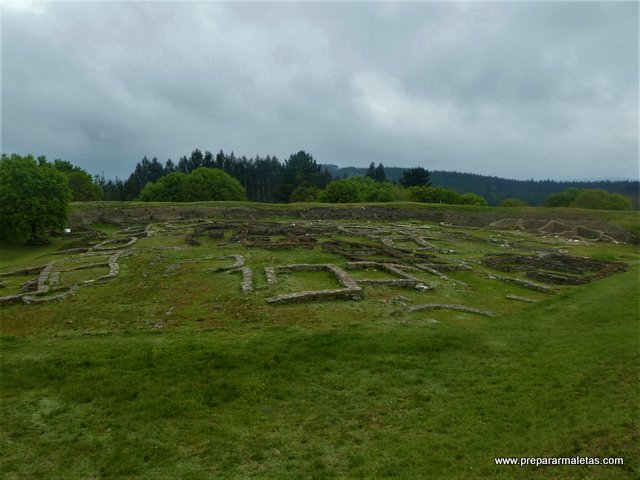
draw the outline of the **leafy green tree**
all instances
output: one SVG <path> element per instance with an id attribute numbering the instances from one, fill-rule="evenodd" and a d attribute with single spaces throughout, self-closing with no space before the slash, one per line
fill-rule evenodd
<path id="1" fill-rule="evenodd" d="M 437 203 L 451 204 L 453 205 L 462 203 L 460 194 L 454 190 L 441 187 L 434 187 Z"/>
<path id="2" fill-rule="evenodd" d="M 632 210 L 632 204 L 631 199 L 620 194 L 612 194 L 602 189 L 584 189 L 580 193 L 571 204 L 571 207 L 592 209 L 615 210 Z"/>
<path id="3" fill-rule="evenodd" d="M 387 182 L 383 183 L 379 183 L 368 177 L 350 177 L 345 179 L 335 180 L 328 185 L 320 197 L 323 202 L 337 203 L 376 202 L 390 202 L 396 200 L 398 196 L 398 191 L 396 186 Z"/>
<path id="4" fill-rule="evenodd" d="M 149 182 L 142 191 L 139 198 L 143 201 L 174 201 L 178 202 L 207 201 L 246 200 L 245 190 L 236 179 L 219 169 L 203 167 L 199 167 L 189 174 L 185 174 L 181 172 L 174 172 L 161 178 L 155 183 Z"/>
<path id="5" fill-rule="evenodd" d="M 571 205 L 581 192 L 581 189 L 571 187 L 561 192 L 551 194 L 546 197 L 543 202 L 543 206 L 548 207 L 567 207 Z"/>
<path id="6" fill-rule="evenodd" d="M 358 177 L 350 177 L 352 178 L 335 180 L 328 185 L 320 197 L 321 201 L 331 203 L 355 203 L 364 201 L 364 191 L 358 183 L 353 181 L 353 179 Z"/>
<path id="7" fill-rule="evenodd" d="M 379 182 L 375 181 L 373 185 L 369 184 L 364 190 L 365 201 L 370 202 L 391 202 L 397 200 L 399 195 L 398 187 L 388 182 Z"/>
<path id="8" fill-rule="evenodd" d="M 461 195 L 457 192 L 453 190 L 440 187 L 412 186 L 408 188 L 409 198 L 413 201 L 428 203 L 457 204 L 462 204 L 463 202 Z"/>
<path id="9" fill-rule="evenodd" d="M 465 193 L 460 196 L 461 203 L 465 205 L 487 206 L 488 204 L 485 198 L 481 196 L 474 193 Z"/>
<path id="10" fill-rule="evenodd" d="M 401 185 L 406 188 L 414 186 L 431 186 L 430 173 L 425 169 L 421 167 L 414 167 L 416 168 L 411 168 L 404 171 L 399 181 Z"/>
<path id="11" fill-rule="evenodd" d="M 309 186 L 299 186 L 291 193 L 290 198 L 290 202 L 314 202 L 318 200 L 321 194 L 321 190 L 315 187 Z"/>
<path id="12" fill-rule="evenodd" d="M 139 198 L 143 201 L 171 201 L 178 202 L 185 201 L 182 195 L 183 189 L 183 184 L 187 174 L 179 172 L 173 172 L 159 179 L 158 182 L 148 182 L 143 189 Z"/>
<path id="13" fill-rule="evenodd" d="M 237 180 L 221 170 L 203 167 L 199 167 L 185 177 L 182 187 L 182 194 L 184 201 L 219 201 L 242 200 L 246 200 L 246 194 L 245 190 Z"/>
<path id="14" fill-rule="evenodd" d="M 410 200 L 412 201 L 426 203 L 436 203 L 436 196 L 434 187 L 420 186 L 412 186 L 407 188 L 407 192 Z"/>
<path id="15" fill-rule="evenodd" d="M 511 197 L 507 197 L 502 200 L 499 205 L 501 207 L 522 207 L 529 206 L 529 205 L 526 201 L 516 198 Z"/>
<path id="16" fill-rule="evenodd" d="M 72 201 L 90 201 L 101 200 L 103 196 L 102 190 L 98 186 L 94 184 L 90 176 L 83 172 L 71 172 L 67 174 L 68 183 L 72 194 Z"/>
<path id="17" fill-rule="evenodd" d="M 45 237 L 47 230 L 55 228 L 64 228 L 67 220 L 67 205 L 71 198 L 71 194 L 66 177 L 42 156 L 36 160 L 30 155 L 22 157 L 16 154 L 9 155 L 3 154 L 0 158 L 0 235 L 5 238 L 11 238 L 23 240 L 28 238 L 36 239 Z"/>
<path id="18" fill-rule="evenodd" d="M 72 196 L 72 201 L 91 201 L 103 199 L 103 192 L 99 185 L 93 181 L 92 177 L 83 169 L 74 165 L 67 161 L 56 159 L 53 163 L 54 168 L 62 173 L 67 177 Z"/>

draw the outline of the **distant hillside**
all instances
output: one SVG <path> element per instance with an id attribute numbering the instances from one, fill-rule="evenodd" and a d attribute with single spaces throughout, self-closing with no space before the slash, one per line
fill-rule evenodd
<path id="1" fill-rule="evenodd" d="M 550 194 L 562 191 L 570 187 L 583 188 L 601 188 L 613 193 L 618 193 L 632 197 L 634 208 L 638 209 L 639 199 L 640 181 L 591 181 L 515 180 L 467 173 L 440 171 L 431 171 L 432 185 L 453 189 L 460 192 L 471 192 L 484 196 L 490 205 L 498 205 L 502 199 L 509 197 L 515 197 L 526 201 L 533 206 L 541 205 L 545 197 Z M 335 178 L 366 175 L 367 168 L 347 167 L 341 168 L 335 165 L 324 165 Z M 385 167 L 385 172 L 389 181 L 397 182 L 405 169 L 400 167 Z"/>

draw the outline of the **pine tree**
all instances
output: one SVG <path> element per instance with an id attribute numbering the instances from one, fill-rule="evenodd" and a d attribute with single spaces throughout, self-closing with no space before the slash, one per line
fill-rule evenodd
<path id="1" fill-rule="evenodd" d="M 413 186 L 430 186 L 431 184 L 429 171 L 421 167 L 414 167 L 416 168 L 411 168 L 404 171 L 402 176 L 400 179 L 400 184 L 406 188 Z"/>
<path id="2" fill-rule="evenodd" d="M 365 177 L 375 179 L 376 175 L 376 168 L 374 162 L 371 162 L 371 163 L 365 175 Z"/>
<path id="3" fill-rule="evenodd" d="M 382 163 L 379 163 L 378 167 L 375 170 L 374 176 L 373 179 L 378 182 L 386 182 L 387 179 L 386 176 L 384 167 Z"/>

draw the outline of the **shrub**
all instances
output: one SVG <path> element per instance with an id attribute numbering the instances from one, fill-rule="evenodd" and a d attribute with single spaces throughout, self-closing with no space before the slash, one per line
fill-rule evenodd
<path id="1" fill-rule="evenodd" d="M 187 174 L 177 172 L 173 172 L 161 178 L 156 182 L 148 182 L 143 189 L 139 198 L 143 201 L 175 201 L 177 202 L 184 201 L 182 194 L 184 180 Z"/>
<path id="2" fill-rule="evenodd" d="M 620 194 L 610 193 L 602 189 L 585 189 L 577 196 L 570 206 L 573 207 L 591 209 L 618 210 L 632 210 L 632 204 L 631 199 Z"/>
<path id="3" fill-rule="evenodd" d="M 150 182 L 146 184 L 139 197 L 143 201 L 174 201 L 178 202 L 207 201 L 244 200 L 246 198 L 245 191 L 238 181 L 223 171 L 215 168 L 200 167 L 188 174 L 175 172 L 162 177 L 156 183 Z"/>
<path id="4" fill-rule="evenodd" d="M 428 203 L 436 203 L 435 190 L 433 187 L 419 186 L 413 186 L 406 189 L 410 200 L 417 202 Z"/>
<path id="5" fill-rule="evenodd" d="M 529 206 L 529 205 L 526 201 L 516 198 L 508 197 L 503 199 L 500 203 L 499 207 L 522 207 Z"/>
<path id="6" fill-rule="evenodd" d="M 581 192 L 581 190 L 577 188 L 572 187 L 565 190 L 566 191 L 551 194 L 546 197 L 543 202 L 543 206 L 548 207 L 567 207 L 571 205 L 571 204 Z"/>
<path id="7" fill-rule="evenodd" d="M 409 193 L 411 200 L 419 202 L 428 203 L 460 204 L 463 202 L 459 193 L 453 190 L 439 187 L 413 186 L 408 188 Z"/>
<path id="8" fill-rule="evenodd" d="M 318 200 L 321 194 L 321 190 L 315 187 L 309 186 L 298 186 L 291 194 L 289 200 L 291 202 L 313 202 Z"/>
<path id="9" fill-rule="evenodd" d="M 355 203 L 364 201 L 363 191 L 356 182 L 350 181 L 350 179 L 342 179 L 340 180 L 336 180 L 330 183 L 322 193 L 320 197 L 321 201 L 331 203 Z"/>
<path id="10" fill-rule="evenodd" d="M 351 177 L 346 179 L 335 180 L 329 184 L 321 195 L 320 200 L 324 202 L 335 203 L 378 202 L 388 202 L 395 201 L 398 197 L 398 187 L 386 182 L 377 182 L 367 177 Z"/>
<path id="11" fill-rule="evenodd" d="M 542 204 L 546 207 L 571 207 L 591 209 L 616 210 L 628 210 L 632 209 L 632 203 L 631 199 L 623 195 L 615 193 L 610 193 L 603 189 L 588 189 L 568 188 L 565 191 L 548 195 Z"/>
<path id="12" fill-rule="evenodd" d="M 472 193 L 466 193 L 460 196 L 462 204 L 468 205 L 483 206 L 487 206 L 488 204 L 485 198 L 479 195 Z"/>

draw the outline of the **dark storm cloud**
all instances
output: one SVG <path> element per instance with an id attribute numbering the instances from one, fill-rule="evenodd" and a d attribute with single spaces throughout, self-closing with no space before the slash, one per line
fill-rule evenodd
<path id="1" fill-rule="evenodd" d="M 391 165 L 466 171 L 519 178 L 567 178 L 638 177 L 638 3 L 201 3 L 85 2 L 21 3 L 2 7 L 2 150 L 66 158 L 93 172 L 125 176 L 143 155 L 175 158 L 196 148 L 231 151 L 245 155 L 275 154 L 282 158 L 300 149 L 311 151 L 320 162 L 364 166 L 373 161 Z"/>

